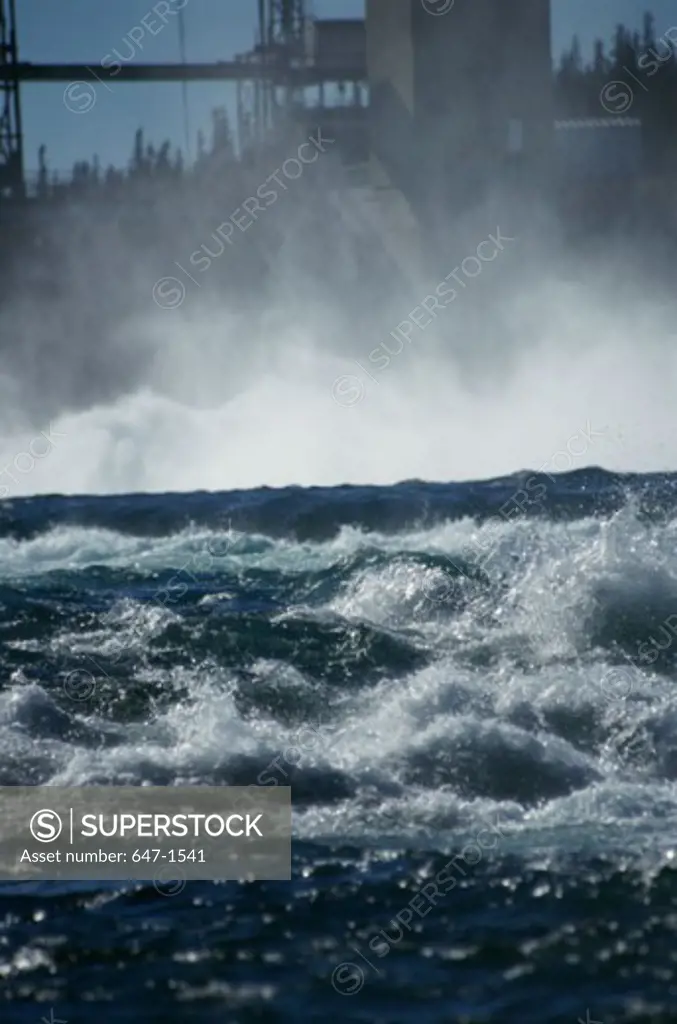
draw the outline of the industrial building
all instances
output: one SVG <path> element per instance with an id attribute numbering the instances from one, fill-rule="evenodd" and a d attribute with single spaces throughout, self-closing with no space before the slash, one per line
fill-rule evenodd
<path id="1" fill-rule="evenodd" d="M 251 51 L 228 60 L 211 63 L 189 63 L 184 57 L 179 63 L 124 63 L 115 70 L 116 82 L 178 82 L 219 81 L 236 83 L 237 91 L 237 135 L 242 151 L 262 145 L 279 131 L 288 132 L 291 123 L 319 125 L 338 132 L 344 157 L 353 164 L 366 159 L 366 90 L 365 23 L 363 19 L 322 20 L 311 17 L 307 0 L 250 0 L 258 14 L 257 40 Z M 108 73 L 98 60 L 77 64 L 41 64 L 19 59 L 20 37 L 14 0 L 0 0 L 0 199 L 19 199 L 25 195 L 24 159 L 20 91 L 22 82 L 103 83 Z M 325 94 L 329 88 L 344 98 L 340 103 L 326 101 Z M 176 19 L 182 37 L 183 8 Z"/>
<path id="2" fill-rule="evenodd" d="M 230 80 L 239 83 L 238 130 L 243 145 L 254 145 L 282 116 L 291 113 L 338 128 L 347 162 L 361 163 L 366 155 L 366 84 L 371 94 L 371 146 L 400 184 L 424 170 L 429 193 L 440 188 L 463 203 L 459 189 L 472 178 L 475 189 L 501 171 L 501 163 L 516 157 L 532 164 L 543 160 L 553 119 L 549 103 L 551 70 L 549 0 L 525 0 L 508 4 L 500 0 L 457 0 L 442 18 L 429 14 L 421 0 L 366 0 L 366 22 L 358 19 L 313 19 L 304 0 L 258 0 L 259 34 L 252 52 L 214 65 L 129 63 L 120 70 L 118 81 L 165 81 Z M 38 65 L 20 61 L 14 0 L 0 0 L 0 162 L 5 182 L 15 179 L 21 160 L 20 82 L 26 81 L 77 81 L 92 78 L 91 65 Z M 327 103 L 325 92 L 329 85 L 338 86 L 343 101 Z"/>
<path id="3" fill-rule="evenodd" d="M 258 16 L 257 38 L 250 52 L 212 64 L 150 64 L 131 62 L 120 67 L 117 82 L 231 81 L 237 86 L 237 135 L 242 153 L 254 152 L 278 132 L 285 135 L 295 127 L 304 135 L 318 127 L 338 143 L 333 151 L 344 164 L 343 182 L 359 183 L 380 233 L 410 251 L 424 251 L 438 261 L 453 228 L 456 251 L 465 230 L 470 238 L 485 229 L 487 204 L 516 210 L 525 195 L 529 203 L 552 187 L 562 192 L 563 177 L 576 188 L 590 175 L 606 180 L 622 171 L 637 174 L 642 162 L 642 126 L 636 119 L 630 130 L 616 118 L 602 118 L 580 131 L 581 122 L 555 121 L 549 0 L 365 0 L 365 19 L 318 19 L 311 16 L 310 0 L 250 0 Z M 21 82 L 84 82 L 105 72 L 98 65 L 37 64 L 21 61 L 14 0 L 0 0 L 0 205 L 26 199 L 20 94 Z M 473 211 L 482 222 L 473 227 Z"/>
<path id="4" fill-rule="evenodd" d="M 429 240 L 442 220 L 446 226 L 480 208 L 493 195 L 527 189 L 531 192 L 550 177 L 553 125 L 550 0 L 456 0 L 447 12 L 436 17 L 421 0 L 366 0 L 368 78 L 370 87 L 370 141 L 374 182 L 378 188 L 399 190 L 405 197 L 415 219 Z"/>

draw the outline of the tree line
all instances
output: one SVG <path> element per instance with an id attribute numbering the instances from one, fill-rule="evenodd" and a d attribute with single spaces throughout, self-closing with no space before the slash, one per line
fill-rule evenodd
<path id="1" fill-rule="evenodd" d="M 647 163 L 657 171 L 677 166 L 677 146 L 674 141 L 674 127 L 677 122 L 677 26 L 671 27 L 657 37 L 654 15 L 646 12 L 641 31 L 631 31 L 621 23 L 617 25 L 609 49 L 600 38 L 595 41 L 591 59 L 584 61 L 579 37 L 575 35 L 569 48 L 563 53 L 555 72 L 554 93 L 556 117 L 563 119 L 576 118 L 603 117 L 614 115 L 639 118 L 642 122 Z"/>
<path id="2" fill-rule="evenodd" d="M 617 25 L 610 45 L 599 39 L 594 42 L 591 59 L 584 60 L 579 36 L 574 36 L 568 49 L 562 54 L 554 71 L 553 82 L 555 117 L 559 119 L 598 118 L 612 115 L 640 117 L 645 127 L 647 138 L 656 161 L 667 147 L 677 119 L 677 26 L 657 37 L 654 15 L 644 14 L 642 31 L 633 31 L 621 24 Z M 182 151 L 166 140 L 158 147 L 145 141 L 143 128 L 137 130 L 129 163 L 125 169 L 110 166 L 104 170 L 97 159 L 77 161 L 67 182 L 50 171 L 46 147 L 39 148 L 37 194 L 44 199 L 69 193 L 103 189 L 118 195 L 129 184 L 152 180 L 167 183 L 193 179 L 201 180 L 212 173 L 247 163 L 238 155 L 226 108 L 212 110 L 212 129 L 209 145 L 201 131 L 197 137 L 197 158 L 189 168 Z"/>

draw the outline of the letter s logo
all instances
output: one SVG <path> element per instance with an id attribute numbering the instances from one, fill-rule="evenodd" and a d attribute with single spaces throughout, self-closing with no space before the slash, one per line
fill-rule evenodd
<path id="1" fill-rule="evenodd" d="M 30 829 L 31 833 L 36 840 L 42 842 L 51 842 L 58 838 L 61 833 L 63 825 L 60 817 L 54 810 L 44 809 L 35 813 L 32 817 L 30 823 Z"/>

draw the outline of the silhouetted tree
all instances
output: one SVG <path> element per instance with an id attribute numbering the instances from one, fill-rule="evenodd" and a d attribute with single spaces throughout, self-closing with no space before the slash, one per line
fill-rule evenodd
<path id="1" fill-rule="evenodd" d="M 224 161 L 230 161 L 235 159 L 235 152 L 231 130 L 226 109 L 223 106 L 212 110 L 212 154 Z"/>
<path id="2" fill-rule="evenodd" d="M 49 193 L 49 175 L 46 156 L 46 147 L 44 144 L 39 147 L 38 154 L 38 160 L 39 168 L 38 172 L 37 193 L 40 198 L 46 198 Z"/>

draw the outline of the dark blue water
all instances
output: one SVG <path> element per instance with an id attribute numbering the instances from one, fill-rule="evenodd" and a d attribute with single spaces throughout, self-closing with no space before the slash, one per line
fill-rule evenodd
<path id="1" fill-rule="evenodd" d="M 0 505 L 0 785 L 291 785 L 294 808 L 293 880 L 289 882 L 192 882 L 173 888 L 149 882 L 0 884 L 0 1020 L 11 1022 L 302 1022 L 549 1022 L 677 1021 L 677 697 L 677 476 L 623 477 L 591 469 L 555 478 L 525 474 L 487 483 L 269 490 L 221 494 L 23 499 Z"/>

